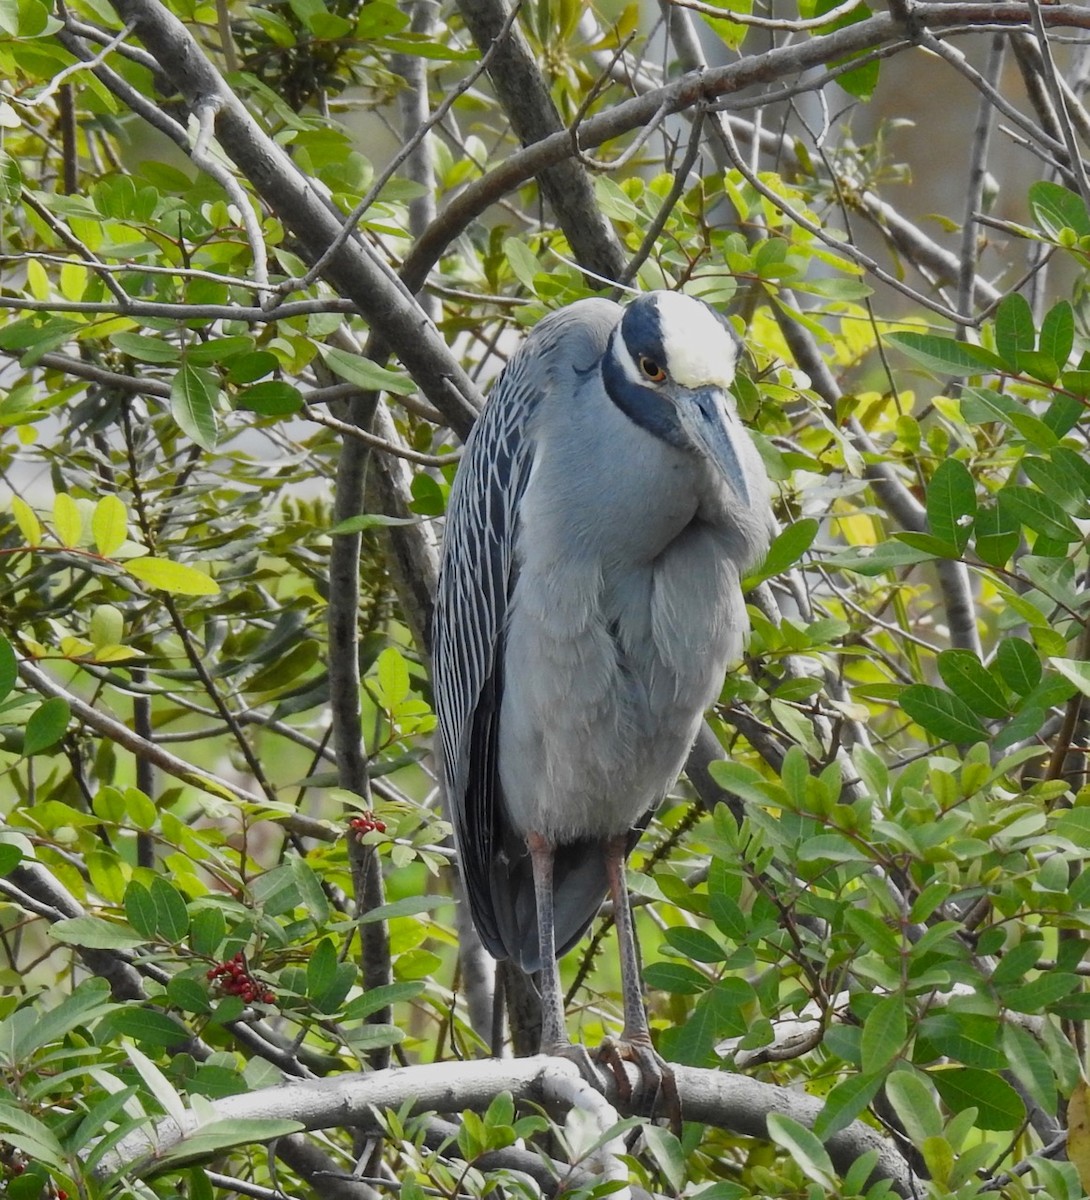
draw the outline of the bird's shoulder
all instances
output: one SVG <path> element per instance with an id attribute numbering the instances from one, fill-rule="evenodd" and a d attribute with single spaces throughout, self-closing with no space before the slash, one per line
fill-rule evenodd
<path id="1" fill-rule="evenodd" d="M 604 298 L 589 298 L 575 302 L 544 317 L 528 334 L 512 359 L 498 387 L 507 383 L 529 385 L 537 390 L 545 390 L 552 384 L 569 382 L 574 373 L 583 373 L 593 368 L 602 357 L 611 334 L 623 312 L 620 306 Z"/>

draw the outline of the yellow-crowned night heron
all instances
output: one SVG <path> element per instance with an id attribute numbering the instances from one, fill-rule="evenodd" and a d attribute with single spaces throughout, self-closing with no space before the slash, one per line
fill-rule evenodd
<path id="1" fill-rule="evenodd" d="M 613 899 L 622 966 L 625 1029 L 614 1053 L 636 1061 L 645 1075 L 662 1067 L 651 1049 L 624 875 L 624 861 L 646 821 L 678 776 L 705 710 L 718 694 L 727 665 L 740 654 L 747 621 L 739 580 L 765 551 L 771 527 L 767 474 L 727 395 L 740 347 L 734 335 L 705 303 L 661 290 L 620 306 L 603 299 L 582 300 L 541 320 L 510 360 L 466 444 L 449 502 L 434 629 L 434 678 L 442 781 L 455 834 L 464 888 L 481 941 L 496 958 L 512 957 L 528 972 L 541 971 L 543 1051 L 570 1054 L 556 960 L 582 936 L 608 891 Z"/>

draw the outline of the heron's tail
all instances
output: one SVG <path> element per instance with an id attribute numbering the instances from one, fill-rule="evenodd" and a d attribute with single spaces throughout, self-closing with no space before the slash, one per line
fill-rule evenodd
<path id="1" fill-rule="evenodd" d="M 586 839 L 557 846 L 555 852 L 553 877 L 555 942 L 558 958 L 573 947 L 594 919 L 608 891 L 604 843 L 598 839 Z M 491 876 L 492 904 L 501 946 L 491 950 L 502 949 L 502 956 L 513 958 L 526 973 L 533 973 L 541 968 L 537 914 L 531 859 L 528 851 L 524 848 L 508 856 L 502 856 L 493 861 Z"/>

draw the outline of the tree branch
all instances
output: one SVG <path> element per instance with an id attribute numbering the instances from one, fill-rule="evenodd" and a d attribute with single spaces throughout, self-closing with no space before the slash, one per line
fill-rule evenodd
<path id="1" fill-rule="evenodd" d="M 583 1102 L 604 1132 L 615 1117 L 605 1102 L 615 1103 L 616 1085 L 612 1080 L 601 1105 L 591 1100 L 574 1064 L 543 1055 L 531 1058 L 435 1064 L 365 1074 L 351 1073 L 327 1080 L 293 1083 L 214 1101 L 214 1120 L 242 1120 L 261 1117 L 295 1119 L 311 1130 L 348 1126 L 381 1132 L 374 1113 L 411 1103 L 413 1110 L 456 1113 L 468 1108 L 482 1113 L 497 1094 L 507 1091 L 518 1101 L 542 1104 L 559 1103 L 566 1107 Z M 767 1117 L 777 1112 L 810 1127 L 822 1109 L 823 1099 L 729 1073 L 677 1065 L 673 1066 L 687 1119 L 717 1126 L 745 1136 L 767 1140 Z M 870 1184 L 887 1179 L 900 1196 L 913 1196 L 914 1178 L 893 1147 L 873 1128 L 857 1120 L 829 1139 L 826 1146 L 837 1170 L 844 1171 L 866 1152 L 878 1151 Z M 167 1151 L 198 1130 L 195 1117 L 183 1131 L 168 1119 L 158 1123 L 153 1135 L 141 1129 L 125 1137 L 102 1161 L 97 1172 L 105 1175 L 128 1165 L 138 1175 L 154 1170 L 156 1153 Z"/>

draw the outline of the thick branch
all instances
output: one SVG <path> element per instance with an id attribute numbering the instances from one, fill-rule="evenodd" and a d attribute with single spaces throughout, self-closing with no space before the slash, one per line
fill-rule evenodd
<path id="1" fill-rule="evenodd" d="M 459 0 L 458 7 L 482 54 L 495 45 L 488 73 L 517 137 L 525 145 L 536 143 L 552 134 L 563 132 L 563 125 L 545 81 L 516 23 L 498 45 L 509 15 L 504 0 Z M 625 264 L 624 252 L 598 206 L 591 181 L 582 164 L 569 156 L 554 163 L 545 165 L 537 172 L 540 189 L 553 210 L 578 262 L 605 279 L 619 279 Z"/>
<path id="2" fill-rule="evenodd" d="M 396 1109 L 410 1101 L 414 1110 L 456 1113 L 468 1108 L 480 1112 L 503 1090 L 522 1102 L 545 1103 L 559 1099 L 565 1077 L 571 1085 L 566 1105 L 574 1101 L 580 1080 L 574 1064 L 544 1056 L 525 1059 L 476 1061 L 411 1067 L 368 1074 L 349 1073 L 329 1080 L 294 1083 L 217 1100 L 214 1106 L 216 1119 L 239 1120 L 260 1117 L 294 1119 L 310 1130 L 350 1126 L 378 1131 L 374 1110 Z M 712 1070 L 674 1066 L 686 1117 L 755 1138 L 767 1138 L 767 1116 L 777 1112 L 810 1127 L 823 1107 L 822 1099 L 737 1075 Z M 913 1177 L 893 1147 L 874 1129 L 857 1121 L 830 1138 L 826 1146 L 835 1165 L 843 1171 L 869 1150 L 879 1153 L 871 1182 L 888 1179 L 900 1196 L 912 1195 Z M 128 1135 L 103 1161 L 99 1169 L 104 1174 L 131 1162 L 139 1174 L 155 1167 L 155 1146 L 162 1153 L 195 1129 L 195 1124 L 182 1131 L 168 1119 L 156 1127 L 154 1144 L 144 1130 Z M 615 1082 L 606 1097 L 613 1100 Z"/>

